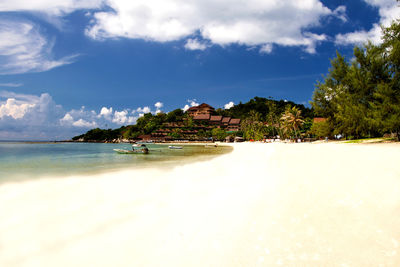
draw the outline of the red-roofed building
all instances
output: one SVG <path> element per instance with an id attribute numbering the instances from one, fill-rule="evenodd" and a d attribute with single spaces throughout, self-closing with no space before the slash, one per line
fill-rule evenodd
<path id="1" fill-rule="evenodd" d="M 227 127 L 227 130 L 230 131 L 239 131 L 240 129 L 240 124 L 241 120 L 239 119 L 230 119 L 229 123 Z"/>
<path id="2" fill-rule="evenodd" d="M 206 114 L 211 115 L 215 110 L 214 108 L 209 105 L 205 103 L 203 103 L 198 106 L 192 107 L 187 110 L 187 112 L 190 116 L 194 116 L 193 117 L 197 115 Z"/>
<path id="3" fill-rule="evenodd" d="M 214 115 L 216 116 L 210 116 L 210 124 L 217 125 L 221 125 L 221 122 L 223 117 L 219 115 Z"/>
<path id="4" fill-rule="evenodd" d="M 206 121 L 210 120 L 210 114 L 198 114 L 200 115 L 195 115 L 193 118 L 193 120 L 199 121 L 200 120 L 208 120 Z"/>
<path id="5" fill-rule="evenodd" d="M 313 120 L 314 123 L 324 122 L 327 121 L 327 118 L 319 117 L 315 117 Z"/>

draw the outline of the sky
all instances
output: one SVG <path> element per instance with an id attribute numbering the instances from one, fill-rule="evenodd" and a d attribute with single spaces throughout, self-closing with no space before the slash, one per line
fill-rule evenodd
<path id="1" fill-rule="evenodd" d="M 380 25 L 389 26 L 392 20 L 400 18 L 400 7 L 396 0 L 159 0 L 1 0 L 0 5 L 0 140 L 65 140 L 95 127 L 106 128 L 116 128 L 133 123 L 145 113 L 168 112 L 178 108 L 184 109 L 205 102 L 216 108 L 228 108 L 257 96 L 289 100 L 309 106 L 316 83 L 328 72 L 331 59 L 339 52 L 351 61 L 353 47 L 369 41 L 379 45 L 381 34 Z"/>

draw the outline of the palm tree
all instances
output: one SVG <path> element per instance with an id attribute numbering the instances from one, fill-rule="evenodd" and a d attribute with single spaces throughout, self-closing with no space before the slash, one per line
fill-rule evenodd
<path id="1" fill-rule="evenodd" d="M 286 133 L 293 129 L 295 134 L 296 139 L 298 137 L 297 132 L 300 128 L 302 125 L 304 121 L 301 115 L 301 110 L 299 110 L 296 106 L 292 107 L 288 106 L 285 111 L 282 115 L 281 118 L 282 123 L 283 121 L 283 129 Z"/>

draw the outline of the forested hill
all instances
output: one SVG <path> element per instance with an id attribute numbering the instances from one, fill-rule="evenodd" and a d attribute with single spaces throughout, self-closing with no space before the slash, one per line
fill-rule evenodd
<path id="1" fill-rule="evenodd" d="M 98 128 L 90 130 L 86 133 L 72 138 L 73 140 L 94 141 L 111 141 L 117 139 L 136 139 L 141 135 L 145 135 L 152 134 L 165 127 L 166 124 L 173 123 L 183 124 L 182 130 L 195 130 L 195 123 L 189 118 L 187 113 L 184 113 L 182 109 L 176 109 L 167 113 L 159 113 L 155 115 L 148 113 L 138 119 L 135 125 L 131 125 L 123 126 L 118 129 L 100 129 Z M 294 108 L 299 111 L 303 119 L 309 121 L 313 118 L 313 110 L 302 105 L 290 101 L 269 99 L 261 97 L 255 97 L 245 103 L 240 103 L 229 109 L 217 109 L 215 112 L 216 115 L 221 115 L 225 117 L 238 118 L 245 122 L 246 120 L 256 121 L 262 124 L 275 125 L 279 124 L 282 114 L 290 108 Z M 262 126 L 258 131 L 260 136 L 276 133 L 276 131 L 267 130 L 267 127 Z M 212 130 L 203 132 L 199 130 L 199 137 L 212 137 L 213 135 Z M 170 135 L 175 138 L 182 137 L 177 131 Z M 237 135 L 241 135 L 246 136 L 246 133 L 238 130 Z M 225 133 L 219 133 L 219 137 L 224 136 Z M 254 132 L 253 127 L 250 132 Z M 310 124 L 307 124 L 309 129 Z"/>
<path id="2" fill-rule="evenodd" d="M 279 101 L 268 98 L 258 97 L 254 97 L 254 98 L 245 103 L 241 102 L 229 109 L 217 109 L 216 112 L 220 115 L 237 118 L 244 119 L 249 115 L 250 111 L 254 110 L 255 111 L 261 114 L 261 117 L 264 118 L 270 113 L 274 113 L 274 115 L 278 115 L 283 114 L 287 106 L 295 107 L 302 111 L 300 112 L 304 118 L 314 118 L 313 109 L 308 108 L 301 104 L 297 104 L 291 101 L 283 100 L 279 100 Z"/>

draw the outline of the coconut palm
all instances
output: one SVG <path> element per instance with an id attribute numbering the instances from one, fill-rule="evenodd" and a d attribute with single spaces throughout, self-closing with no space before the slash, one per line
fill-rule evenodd
<path id="1" fill-rule="evenodd" d="M 292 130 L 294 130 L 295 135 L 296 139 L 298 137 L 297 133 L 302 125 L 304 121 L 301 115 L 301 110 L 299 110 L 296 106 L 292 107 L 288 106 L 283 114 L 282 113 L 281 119 L 282 123 L 282 127 L 285 133 L 289 133 Z"/>

